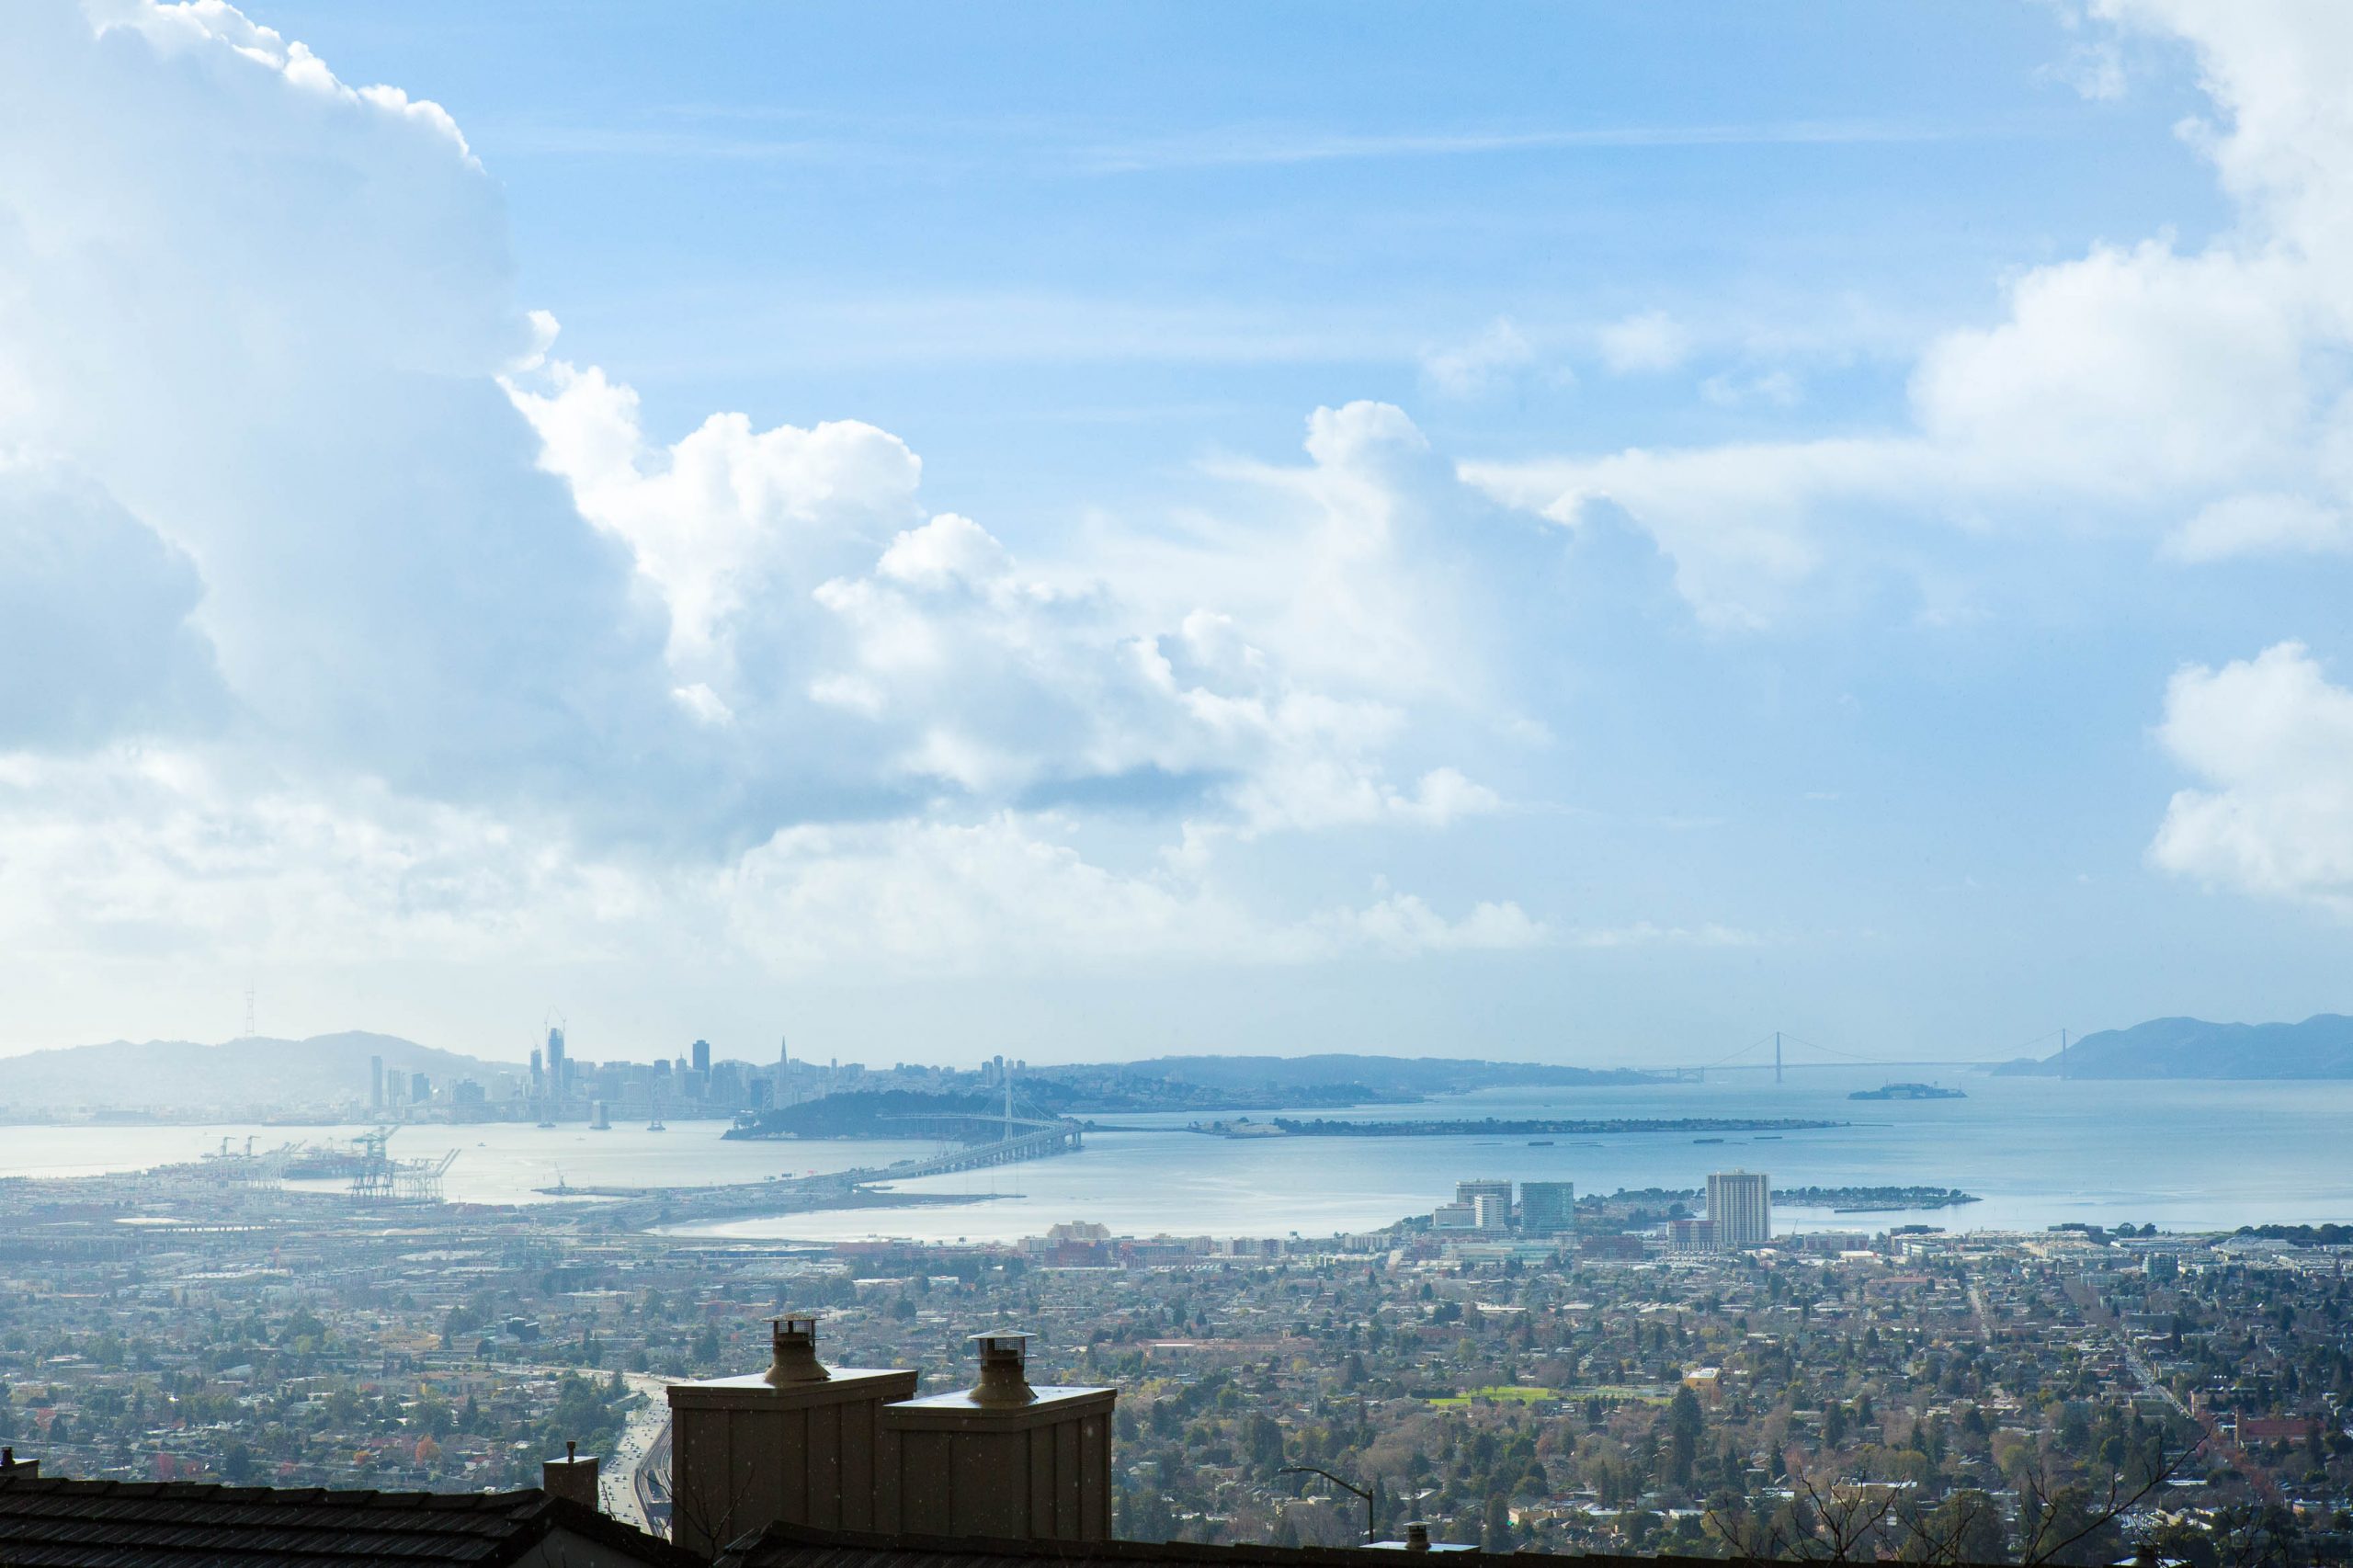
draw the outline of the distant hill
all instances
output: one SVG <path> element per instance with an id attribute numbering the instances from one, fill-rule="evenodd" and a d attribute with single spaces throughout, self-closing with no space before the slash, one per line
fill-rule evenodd
<path id="1" fill-rule="evenodd" d="M 517 1073 L 516 1064 L 488 1062 L 395 1037 L 348 1030 L 299 1040 L 252 1037 L 213 1045 L 180 1040 L 122 1041 L 41 1051 L 0 1059 L 0 1106 L 17 1111 L 79 1108 L 125 1110 L 324 1106 L 365 1099 L 370 1090 L 370 1057 L 383 1056 L 388 1073 L 425 1072 L 438 1083 L 451 1077 L 473 1077 L 488 1085 L 498 1075 Z"/>
<path id="2" fill-rule="evenodd" d="M 2097 1032 L 2069 1045 L 2063 1069 L 2071 1079 L 2353 1079 L 2353 1017 L 2324 1013 L 2297 1023 L 2216 1023 L 2188 1017 L 2161 1018 L 2123 1029 Z M 1994 1069 L 1995 1074 L 2058 1076 L 2062 1061 L 2056 1053 L 2045 1059 L 2019 1059 Z"/>
<path id="3" fill-rule="evenodd" d="M 1324 1053 L 1298 1057 L 1201 1055 L 1153 1058 L 1119 1066 L 1116 1070 L 1140 1077 L 1157 1077 L 1225 1090 L 1263 1091 L 1364 1085 L 1386 1095 L 1419 1096 L 1515 1085 L 1593 1085 L 1648 1082 L 1655 1075 L 1631 1069 L 1590 1069 L 1535 1063 L 1440 1058 L 1402 1058 L 1363 1054 Z"/>

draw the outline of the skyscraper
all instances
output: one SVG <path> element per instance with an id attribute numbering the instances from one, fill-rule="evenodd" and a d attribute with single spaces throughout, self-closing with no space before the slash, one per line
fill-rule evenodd
<path id="1" fill-rule="evenodd" d="M 1768 1244 L 1771 1237 L 1769 1179 L 1764 1173 L 1733 1172 L 1710 1174 L 1707 1184 L 1707 1207 L 1716 1251 L 1733 1251 Z"/>
<path id="2" fill-rule="evenodd" d="M 546 1051 L 549 1097 L 552 1102 L 561 1104 L 566 1086 L 566 1043 L 563 1031 L 560 1027 L 551 1027 L 549 1031 Z"/>
<path id="3" fill-rule="evenodd" d="M 708 1074 L 711 1065 L 711 1048 L 707 1040 L 699 1039 L 691 1045 L 691 1066 L 693 1072 Z"/>
<path id="4" fill-rule="evenodd" d="M 383 1058 L 378 1054 L 370 1057 L 371 1086 L 370 1108 L 380 1109 L 384 1106 L 385 1087 L 385 1074 Z"/>
<path id="5" fill-rule="evenodd" d="M 1574 1185 L 1569 1182 L 1532 1181 L 1520 1183 L 1521 1229 L 1533 1235 L 1562 1235 L 1575 1232 Z"/>

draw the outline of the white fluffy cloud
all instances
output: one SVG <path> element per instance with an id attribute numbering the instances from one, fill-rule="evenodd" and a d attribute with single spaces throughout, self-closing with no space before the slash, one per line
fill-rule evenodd
<path id="1" fill-rule="evenodd" d="M 2081 527 L 2142 528 L 2178 561 L 2343 548 L 2353 474 L 2353 12 L 2286 1 L 2100 0 L 2090 8 L 2097 27 L 2183 43 L 2194 55 L 2217 119 L 2183 128 L 2235 205 L 2235 222 L 2195 250 L 2161 236 L 2025 271 L 2009 284 L 2002 320 L 1941 335 L 1922 354 L 1909 384 L 1910 429 L 1850 438 L 1608 454 L 1478 466 L 1466 473 L 1501 498 L 1574 527 L 1597 502 L 1622 507 L 1674 559 L 1681 589 L 1704 617 L 1723 624 L 1758 624 L 1782 614 L 1795 588 L 1835 561 L 1871 552 L 1891 512 L 1921 520 L 2033 529 L 2060 516 Z M 1640 316 L 1613 329 L 1604 349 L 1622 368 L 1664 368 L 1680 359 L 1671 322 Z"/>
<path id="2" fill-rule="evenodd" d="M 193 953 L 267 954 L 274 965 L 583 963 L 677 966 L 741 958 L 780 978 L 877 981 L 913 975 L 1045 972 L 1076 964 L 1270 963 L 1533 947 L 1552 937 L 1511 903 L 1480 903 L 1450 919 L 1412 895 L 1386 895 L 1363 907 L 1270 913 L 1219 890 L 1213 868 L 1165 857 L 1123 870 L 1089 858 L 1071 843 L 1077 824 L 1056 813 L 1000 812 L 786 827 L 747 852 L 715 862 L 582 853 L 562 824 L 416 800 L 360 780 L 332 792 L 200 752 L 113 747 L 74 757 L 0 756 L 0 939 L 20 962 L 71 963 L 101 954 L 136 962 Z"/>
<path id="3" fill-rule="evenodd" d="M 2219 669 L 2195 665 L 2177 673 L 2168 688 L 2159 737 L 2165 748 L 2202 786 L 2175 794 L 2150 853 L 2154 863 L 2168 870 L 2243 892 L 2314 902 L 2353 915 L 2353 692 L 2330 682 L 2319 663 L 2301 645 L 2288 642 Z"/>
<path id="4" fill-rule="evenodd" d="M 732 952 L 785 973 L 938 971 L 1172 957 L 1259 962 L 1530 945 L 1546 928 L 1509 903 L 1469 901 L 1455 918 L 1405 894 L 1357 912 L 1302 888 L 1287 906 L 1222 891 L 1214 846 L 1247 836 L 1369 824 L 1438 831 L 1503 802 L 1427 735 L 1427 716 L 1488 694 L 1450 580 L 1445 508 L 1476 506 L 1401 411 L 1367 403 L 1314 414 L 1303 465 L 1227 469 L 1235 515 L 1126 525 L 1033 562 L 977 520 L 924 507 L 919 459 L 889 432 L 852 421 L 766 429 L 718 414 L 674 441 L 648 435 L 634 392 L 599 369 L 551 358 L 555 324 L 514 301 L 499 194 L 449 115 L 394 88 L 347 85 L 311 51 L 217 1 L 35 0 L 12 11 L 0 85 L 0 928 L 18 953 L 222 951 L 324 962 L 362 952 L 459 964 Z M 1118 857 L 1082 848 L 1099 801 L 1150 824 Z"/>

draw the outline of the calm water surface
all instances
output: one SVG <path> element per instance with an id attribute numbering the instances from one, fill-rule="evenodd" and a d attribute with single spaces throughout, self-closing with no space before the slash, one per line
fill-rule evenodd
<path id="1" fill-rule="evenodd" d="M 1626 1134 L 1532 1146 L 1523 1138 L 1221 1141 L 1181 1131 L 1186 1116 L 1105 1118 L 1148 1131 L 1095 1133 L 1078 1155 L 907 1183 L 908 1189 L 989 1199 L 941 1209 L 853 1211 L 698 1226 L 691 1233 L 745 1237 L 1011 1239 L 1063 1220 L 1098 1220 L 1116 1233 L 1306 1235 L 1378 1227 L 1449 1198 L 1459 1177 L 1574 1180 L 1580 1191 L 1699 1185 L 1708 1170 L 1741 1167 L 1769 1172 L 1778 1186 L 1934 1185 L 1964 1187 L 1985 1201 L 1939 1212 L 1852 1217 L 1777 1208 L 1779 1228 L 1873 1227 L 1915 1220 L 1959 1228 L 2038 1228 L 2067 1219 L 2196 1229 L 2353 1219 L 2353 1084 L 2090 1083 L 1966 1076 L 1963 1101 L 1849 1102 L 1847 1092 L 1881 1082 L 1880 1074 L 1808 1070 L 1779 1086 L 1748 1074 L 1708 1083 L 1573 1091 L 1498 1091 L 1407 1107 L 1324 1113 L 1349 1117 L 1790 1117 L 1846 1120 L 1847 1127 L 1696 1144 L 1691 1134 Z M 718 1123 L 675 1122 L 667 1132 L 494 1126 L 404 1128 L 392 1147 L 410 1158 L 460 1151 L 444 1186 L 451 1199 L 500 1203 L 543 1201 L 559 1175 L 574 1185 L 649 1185 L 736 1181 L 876 1164 L 931 1152 L 933 1145 L 898 1142 L 727 1143 Z M 261 1149 L 324 1130 L 175 1128 L 0 1128 L 0 1176 L 126 1170 L 188 1158 L 253 1131 Z"/>

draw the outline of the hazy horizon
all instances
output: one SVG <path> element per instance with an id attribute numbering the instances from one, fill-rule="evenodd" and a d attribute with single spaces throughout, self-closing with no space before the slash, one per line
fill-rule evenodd
<path id="1" fill-rule="evenodd" d="M 552 1006 L 597 1060 L 714 1046 L 880 1062 L 1355 1051 L 1615 1065 L 1709 1060 L 1774 1028 L 1887 1058 L 1992 1057 L 2168 1015 L 2261 1022 L 2340 1010 L 2353 898 L 2353 11 L 2122 0 L 1921 10 L 1869 6 L 1479 10 L 1188 6 L 643 11 L 255 0 L 244 8 L 27 0 L 0 51 L 0 1055 L 114 1040 L 235 1038 L 356 1028 L 518 1060 Z"/>

